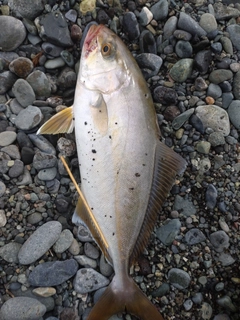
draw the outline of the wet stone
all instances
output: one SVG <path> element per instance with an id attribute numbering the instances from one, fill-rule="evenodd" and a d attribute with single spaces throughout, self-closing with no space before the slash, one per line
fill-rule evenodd
<path id="1" fill-rule="evenodd" d="M 105 277 L 93 269 L 89 268 L 83 268 L 78 271 L 73 283 L 74 287 L 74 290 L 79 293 L 84 294 L 94 291 L 95 291 L 100 288 L 107 286 L 109 284 L 109 280 Z"/>
<path id="2" fill-rule="evenodd" d="M 156 230 L 156 235 L 159 240 L 164 244 L 168 246 L 171 245 L 177 235 L 180 231 L 181 223 L 179 219 L 173 219 L 169 221 L 164 225 Z"/>
<path id="3" fill-rule="evenodd" d="M 20 263 L 26 265 L 30 264 L 34 262 L 41 257 L 44 253 L 48 251 L 51 246 L 56 242 L 60 235 L 62 228 L 61 224 L 56 221 L 51 221 L 44 224 L 35 231 L 27 240 L 23 245 L 18 255 Z"/>
<path id="4" fill-rule="evenodd" d="M 20 319 L 23 320 L 36 319 L 40 319 L 46 312 L 46 307 L 36 299 L 25 297 L 15 297 L 6 301 L 3 305 L 0 311 L 0 318 L 4 320 Z"/>
<path id="5" fill-rule="evenodd" d="M 70 247 L 73 240 L 73 235 L 71 231 L 67 229 L 66 229 L 62 231 L 59 238 L 56 242 L 53 247 L 53 250 L 57 253 L 62 253 L 68 249 Z"/>
<path id="6" fill-rule="evenodd" d="M 2 51 L 12 51 L 19 47 L 24 40 L 26 36 L 26 30 L 22 22 L 14 17 L 2 15 L 1 17 L 0 15 L 0 46 Z"/>
<path id="7" fill-rule="evenodd" d="M 186 289 L 189 285 L 191 280 L 189 274 L 183 270 L 176 268 L 172 268 L 168 273 L 168 278 L 171 284 L 175 287 L 181 290 L 184 289 Z"/>
<path id="8" fill-rule="evenodd" d="M 188 245 L 194 245 L 202 242 L 206 240 L 206 238 L 205 236 L 200 229 L 194 228 L 190 230 L 185 234 L 185 240 Z"/>
<path id="9" fill-rule="evenodd" d="M 73 259 L 69 259 L 67 260 L 61 261 L 47 262 L 40 264 L 36 267 L 34 269 L 31 274 L 30 274 L 28 279 L 29 283 L 33 286 L 44 286 L 42 287 L 49 286 L 56 286 L 61 284 L 69 279 L 75 275 L 78 269 L 78 263 Z"/>
<path id="10" fill-rule="evenodd" d="M 191 75 L 192 71 L 193 63 L 193 59 L 186 58 L 180 60 L 176 63 L 174 65 L 171 69 L 170 71 L 170 75 L 173 79 L 175 81 L 180 83 L 186 81 L 189 76 Z"/>
<path id="11" fill-rule="evenodd" d="M 67 23 L 64 17 L 61 12 L 55 11 L 54 11 L 41 16 L 36 18 L 35 21 L 34 21 L 37 27 L 39 34 L 39 35 L 44 41 L 48 41 L 52 43 L 60 46 L 67 47 L 72 46 L 72 42 L 70 36 L 70 32 L 69 32 Z M 56 30 L 61 30 L 61 32 L 56 32 Z"/>
<path id="12" fill-rule="evenodd" d="M 14 73 L 19 77 L 21 78 L 25 78 L 30 74 L 34 67 L 32 61 L 29 59 L 24 57 L 20 57 L 18 58 L 13 60 L 9 65 L 9 70 Z"/>
<path id="13" fill-rule="evenodd" d="M 40 123 L 43 118 L 43 116 L 40 109 L 37 107 L 30 105 L 28 107 L 21 111 L 20 111 L 15 120 L 15 124 L 18 129 L 25 130 L 30 130 L 34 128 Z"/>
<path id="14" fill-rule="evenodd" d="M 15 83 L 12 89 L 13 93 L 20 104 L 21 106 L 26 107 L 32 104 L 33 102 L 36 98 L 35 94 L 32 88 L 28 82 L 26 80 L 22 79 L 18 79 Z"/>
<path id="15" fill-rule="evenodd" d="M 222 230 L 218 231 L 217 231 L 211 234 L 209 238 L 211 243 L 213 246 L 215 251 L 220 253 L 224 251 L 224 249 L 228 248 L 229 246 L 229 236 Z"/>

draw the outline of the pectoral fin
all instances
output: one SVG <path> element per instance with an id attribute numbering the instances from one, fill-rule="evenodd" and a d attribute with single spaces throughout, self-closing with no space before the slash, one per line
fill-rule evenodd
<path id="1" fill-rule="evenodd" d="M 159 141 L 156 148 L 155 157 L 155 162 L 153 176 L 152 186 L 148 204 L 145 217 L 135 246 L 130 259 L 130 263 L 133 263 L 137 259 L 139 255 L 147 245 L 148 239 L 152 231 L 160 210 L 164 202 L 174 183 L 177 174 L 181 174 L 185 170 L 186 166 L 186 161 L 178 154 L 168 147 L 163 143 Z"/>
<path id="2" fill-rule="evenodd" d="M 74 125 L 73 111 L 73 107 L 71 106 L 59 112 L 52 117 L 45 123 L 41 126 L 37 132 L 37 134 L 53 134 L 66 133 L 70 133 L 73 131 Z"/>
<path id="3" fill-rule="evenodd" d="M 81 220 L 87 226 L 98 245 L 101 249 L 106 259 L 112 264 L 112 260 L 108 252 L 108 244 L 91 210 L 82 195 L 82 196 L 79 197 L 77 205 L 72 219 L 73 223 L 77 224 L 81 224 Z"/>

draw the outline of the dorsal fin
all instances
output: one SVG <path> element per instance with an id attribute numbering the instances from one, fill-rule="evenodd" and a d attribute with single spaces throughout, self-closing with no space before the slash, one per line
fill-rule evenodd
<path id="1" fill-rule="evenodd" d="M 53 116 L 41 126 L 37 132 L 37 134 L 53 134 L 66 133 L 70 133 L 73 131 L 74 125 L 73 110 L 73 106 L 66 108 Z"/>
<path id="2" fill-rule="evenodd" d="M 130 259 L 130 265 L 135 261 L 146 246 L 150 235 L 152 231 L 160 210 L 175 180 L 176 175 L 181 173 L 185 170 L 186 164 L 185 160 L 179 155 L 172 150 L 163 143 L 159 141 L 156 148 L 154 172 L 151 191 L 147 208 L 146 213 L 139 235 L 132 253 Z"/>

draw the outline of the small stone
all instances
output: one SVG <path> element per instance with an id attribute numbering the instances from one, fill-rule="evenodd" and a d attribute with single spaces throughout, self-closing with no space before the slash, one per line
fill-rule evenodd
<path id="1" fill-rule="evenodd" d="M 180 109 L 179 111 L 178 107 L 174 106 L 169 106 L 165 109 L 164 114 L 164 116 L 165 120 L 170 121 L 174 121 L 172 120 L 180 114 Z"/>
<path id="2" fill-rule="evenodd" d="M 226 295 L 218 299 L 217 300 L 217 304 L 226 309 L 230 311 L 231 312 L 236 312 L 237 310 L 237 309 L 233 303 L 232 302 L 231 298 L 228 296 Z"/>
<path id="3" fill-rule="evenodd" d="M 100 254 L 98 248 L 91 244 L 92 243 L 86 242 L 84 245 L 84 251 L 87 256 L 93 259 L 98 259 L 98 258 Z"/>
<path id="4" fill-rule="evenodd" d="M 192 71 L 193 63 L 193 59 L 192 59 L 187 58 L 179 60 L 177 63 L 174 64 L 169 73 L 173 80 L 181 83 L 187 80 L 187 78 L 191 75 Z"/>
<path id="5" fill-rule="evenodd" d="M 187 311 L 191 310 L 191 309 L 193 305 L 193 303 L 191 299 L 186 299 L 188 300 L 185 300 L 183 305 L 185 310 Z"/>
<path id="6" fill-rule="evenodd" d="M 153 96 L 155 101 L 160 103 L 170 105 L 168 104 L 173 104 L 173 105 L 177 103 L 177 100 L 178 96 L 175 90 L 164 86 L 157 86 L 154 90 Z"/>
<path id="7" fill-rule="evenodd" d="M 17 146 L 15 145 L 10 145 L 6 146 L 2 148 L 1 147 L 1 151 L 6 153 L 7 154 L 11 157 L 11 159 L 15 160 L 17 159 L 19 160 L 21 158 L 19 150 Z"/>
<path id="8" fill-rule="evenodd" d="M 28 82 L 26 80 L 22 79 L 18 79 L 15 83 L 12 89 L 13 93 L 20 104 L 21 106 L 26 107 L 32 104 L 33 102 L 36 98 L 35 94 L 32 88 Z"/>
<path id="9" fill-rule="evenodd" d="M 240 100 L 236 100 L 232 101 L 228 108 L 228 114 L 231 122 L 235 127 L 235 128 L 239 130 L 240 128 Z"/>
<path id="10" fill-rule="evenodd" d="M 70 253 L 74 256 L 79 255 L 80 251 L 80 246 L 77 240 L 74 238 L 69 248 L 68 249 Z"/>
<path id="11" fill-rule="evenodd" d="M 228 248 L 229 246 L 229 237 L 224 231 L 220 230 L 221 231 L 217 231 L 211 234 L 210 235 L 210 241 L 213 246 L 215 251 L 220 253 L 224 251 L 224 249 Z"/>
<path id="12" fill-rule="evenodd" d="M 196 209 L 193 203 L 188 199 L 186 199 L 178 195 L 175 198 L 175 200 L 173 208 L 175 210 L 182 213 L 185 216 L 191 216 L 195 214 L 196 213 Z"/>
<path id="13" fill-rule="evenodd" d="M 178 56 L 178 57 L 183 58 L 187 58 L 191 57 L 192 53 L 193 50 L 191 45 L 190 42 L 181 40 L 179 40 L 176 45 L 175 47 L 175 51 Z"/>
<path id="14" fill-rule="evenodd" d="M 151 294 L 153 297 L 160 297 L 165 296 L 168 292 L 169 294 L 170 288 L 170 287 L 168 283 L 162 283 L 162 285 L 160 285 L 160 287 L 154 290 Z"/>
<path id="15" fill-rule="evenodd" d="M 58 78 L 58 85 L 62 87 L 63 88 L 68 88 L 75 87 L 76 83 L 77 76 L 76 73 L 70 68 L 68 67 L 63 69 Z M 60 53 L 63 54 L 63 53 L 64 52 Z"/>
<path id="16" fill-rule="evenodd" d="M 209 96 L 207 96 L 205 100 L 208 105 L 213 105 L 215 102 L 214 98 L 213 98 Z"/>
<path id="17" fill-rule="evenodd" d="M 74 256 L 74 259 L 78 262 L 80 266 L 87 268 L 91 268 L 95 269 L 97 268 L 97 264 L 96 260 L 90 258 L 85 255 L 76 255 L 78 256 Z"/>
<path id="18" fill-rule="evenodd" d="M 172 123 L 172 126 L 174 130 L 177 130 L 181 128 L 183 124 L 187 121 L 194 112 L 194 109 L 192 108 L 184 112 L 175 118 L 174 119 Z"/>
<path id="19" fill-rule="evenodd" d="M 201 315 L 202 319 L 206 320 L 210 320 L 212 316 L 212 312 L 213 312 L 211 305 L 205 302 L 202 305 L 202 307 L 200 311 L 201 311 Z"/>
<path id="20" fill-rule="evenodd" d="M 56 167 L 51 167 L 53 168 L 47 168 L 43 169 L 38 172 L 38 177 L 40 180 L 47 181 L 53 180 L 56 176 L 57 175 L 57 171 Z"/>
<path id="21" fill-rule="evenodd" d="M 189 285 L 191 280 L 189 274 L 183 270 L 176 268 L 172 268 L 168 273 L 168 278 L 171 284 L 175 287 L 181 290 L 184 289 L 186 289 Z"/>
<path id="22" fill-rule="evenodd" d="M 100 259 L 100 263 L 99 265 L 101 274 L 107 277 L 110 277 L 113 273 L 114 272 L 113 268 L 106 260 L 103 254 L 102 253 Z"/>
<path id="23" fill-rule="evenodd" d="M 221 252 L 219 255 L 214 257 L 216 261 L 220 262 L 223 267 L 227 267 L 235 263 L 236 261 L 229 253 Z"/>
<path id="24" fill-rule="evenodd" d="M 73 259 L 67 259 L 69 260 L 60 261 L 48 262 L 42 263 L 38 265 L 33 270 L 30 275 L 28 279 L 29 283 L 33 286 L 56 286 L 61 284 L 69 279 L 75 275 L 78 269 L 78 263 Z"/>
<path id="25" fill-rule="evenodd" d="M 8 3 L 9 6 L 14 13 L 14 15 L 26 18 L 30 20 L 32 20 L 36 17 L 41 14 L 44 9 L 44 2 L 43 4 L 41 0 L 35 0 L 30 2 L 27 0 L 9 0 Z"/>
<path id="26" fill-rule="evenodd" d="M 127 12 L 123 17 L 122 24 L 123 30 L 131 41 L 134 40 L 135 40 L 140 36 L 140 32 L 139 27 L 135 14 L 132 12 Z"/>
<path id="27" fill-rule="evenodd" d="M 7 221 L 6 216 L 4 210 L 0 209 L 0 227 L 4 227 L 6 225 Z M 1 194 L 3 189 L 5 186 L 1 180 L 0 183 L 0 197 L 5 193 Z M 1 248 L 0 251 L 1 253 Z"/>
<path id="28" fill-rule="evenodd" d="M 34 212 L 34 213 L 28 216 L 27 219 L 28 223 L 32 225 L 38 224 L 43 219 L 42 214 L 38 212 Z"/>
<path id="29" fill-rule="evenodd" d="M 231 41 L 228 37 L 224 37 L 224 35 L 220 40 L 223 48 L 225 52 L 231 55 L 233 54 L 233 46 Z"/>
<path id="30" fill-rule="evenodd" d="M 3 147 L 11 145 L 16 139 L 17 135 L 14 131 L 3 131 L 5 132 L 0 132 L 0 147 Z"/>
<path id="31" fill-rule="evenodd" d="M 208 87 L 207 94 L 209 96 L 213 98 L 214 99 L 216 99 L 222 96 L 222 91 L 219 85 L 212 83 L 210 83 Z M 207 104 L 211 104 L 213 103 L 209 103 Z"/>
<path id="32" fill-rule="evenodd" d="M 38 70 L 34 70 L 26 79 L 26 80 L 31 86 L 35 93 L 36 97 L 46 98 L 50 96 L 51 92 L 51 85 L 49 80 L 45 74 L 42 71 Z"/>
<path id="33" fill-rule="evenodd" d="M 51 155 L 55 155 L 56 153 L 56 151 L 53 145 L 44 137 L 40 135 L 33 134 L 29 134 L 28 136 L 33 144 L 43 152 L 44 152 Z"/>
<path id="34" fill-rule="evenodd" d="M 145 26 L 149 24 L 153 18 L 153 14 L 152 13 L 147 7 L 143 7 L 138 17 L 139 19 L 139 23 L 143 26 Z"/>
<path id="35" fill-rule="evenodd" d="M 6 301 L 2 306 L 0 312 L 0 318 L 4 320 L 17 319 L 26 320 L 33 319 L 40 319 L 46 312 L 46 307 L 36 299 L 25 297 L 15 297 Z"/>
<path id="36" fill-rule="evenodd" d="M 22 245 L 19 243 L 14 242 L 10 242 L 4 245 L 4 246 L 0 248 L 0 256 L 6 261 L 10 263 L 15 263 L 15 264 L 19 263 L 18 256 L 19 250 L 21 249 Z"/>
<path id="37" fill-rule="evenodd" d="M 49 60 L 47 60 L 44 65 L 44 66 L 46 69 L 50 69 L 50 70 L 63 67 L 65 65 L 65 61 L 61 58 L 63 57 L 59 57 Z"/>
<path id="38" fill-rule="evenodd" d="M 155 54 L 151 53 L 143 53 L 137 56 L 136 55 L 136 60 L 145 78 L 146 79 L 147 79 L 155 75 L 157 75 L 161 67 L 163 61 L 162 58 Z"/>
<path id="39" fill-rule="evenodd" d="M 156 230 L 156 235 L 159 240 L 164 244 L 167 246 L 170 246 L 173 242 L 175 238 L 178 234 L 180 231 L 181 224 L 179 219 L 173 219 L 169 221 L 164 225 Z"/>
<path id="40" fill-rule="evenodd" d="M 19 253 L 18 257 L 21 264 L 26 265 L 33 263 L 49 250 L 52 245 L 56 242 L 60 235 L 62 227 L 58 221 L 51 221 L 44 224 L 35 231 L 28 239 L 23 245 Z"/>
<path id="41" fill-rule="evenodd" d="M 78 293 L 85 294 L 106 286 L 109 284 L 109 280 L 93 269 L 87 268 L 83 268 L 78 271 L 73 283 L 74 287 L 74 290 L 78 292 Z"/>
<path id="42" fill-rule="evenodd" d="M 201 141 L 197 143 L 196 146 L 196 150 L 200 153 L 205 154 L 209 154 L 211 146 L 211 144 L 209 142 L 205 141 Z"/>
<path id="43" fill-rule="evenodd" d="M 196 304 L 200 305 L 201 304 L 203 300 L 203 296 L 201 292 L 198 292 L 194 294 L 192 298 L 192 301 Z"/>
<path id="44" fill-rule="evenodd" d="M 196 68 L 202 73 L 205 74 L 207 72 L 212 61 L 212 54 L 210 50 L 203 50 L 196 53 L 194 60 Z"/>
<path id="45" fill-rule="evenodd" d="M 232 71 L 224 69 L 218 69 L 213 71 L 212 71 L 209 76 L 209 81 L 215 84 L 218 84 L 224 81 L 228 81 L 228 80 L 232 79 L 233 75 Z"/>
<path id="46" fill-rule="evenodd" d="M 40 152 L 40 151 L 36 153 L 33 159 L 33 166 L 36 170 L 40 170 L 42 169 L 55 167 L 57 164 L 57 158 L 56 156 L 52 154 L 48 154 L 44 152 Z"/>
<path id="47" fill-rule="evenodd" d="M 71 231 L 67 229 L 66 229 L 64 230 L 63 230 L 55 244 L 54 243 L 53 250 L 57 253 L 62 253 L 68 249 L 71 245 L 73 240 L 73 235 Z"/>
<path id="48" fill-rule="evenodd" d="M 9 71 L 5 71 L 0 73 L 0 94 L 2 95 L 6 93 L 9 89 L 11 89 L 17 79 L 16 75 Z"/>
<path id="49" fill-rule="evenodd" d="M 218 3 L 214 3 L 213 8 L 214 8 L 215 16 L 216 20 L 228 20 L 232 18 L 237 18 L 239 15 L 239 10 L 236 9 L 229 6 L 225 6 L 223 3 L 217 2 Z"/>
<path id="50" fill-rule="evenodd" d="M 10 167 L 8 174 L 10 178 L 16 178 L 20 176 L 22 173 L 23 175 L 24 169 L 24 164 L 20 159 L 19 161 L 18 159 L 14 161 L 14 165 Z"/>
<path id="51" fill-rule="evenodd" d="M 36 127 L 41 121 L 43 118 L 43 116 L 41 110 L 37 107 L 30 105 L 28 107 L 21 111 L 20 111 L 15 120 L 15 124 L 18 129 L 25 130 L 31 130 L 31 129 Z"/>
<path id="52" fill-rule="evenodd" d="M 217 23 L 215 18 L 214 15 L 213 15 L 209 13 L 204 13 L 201 17 L 199 23 L 200 26 L 208 33 L 212 32 L 213 31 L 217 30 Z"/>
<path id="53" fill-rule="evenodd" d="M 174 35 L 174 33 L 177 27 L 177 21 L 178 21 L 176 16 L 173 16 L 171 17 L 165 22 L 163 31 L 164 37 L 164 39 L 169 39 L 171 35 L 173 35 L 177 38 L 178 37 Z M 185 40 L 184 38 L 183 40 Z M 190 40 L 189 38 L 188 40 Z"/>
<path id="54" fill-rule="evenodd" d="M 157 50 L 156 43 L 155 39 L 153 35 L 150 31 L 146 30 L 143 30 L 141 33 L 139 40 L 139 44 L 141 53 L 148 53 L 157 54 Z"/>
<path id="55" fill-rule="evenodd" d="M 43 50 L 46 54 L 56 58 L 57 56 L 58 58 L 63 50 L 63 48 L 55 45 L 46 41 L 47 42 L 43 42 L 42 47 Z"/>
<path id="56" fill-rule="evenodd" d="M 202 231 L 196 228 L 194 228 L 190 230 L 185 234 L 185 240 L 188 245 L 194 245 L 202 242 L 206 240 L 206 238 Z"/>
<path id="57" fill-rule="evenodd" d="M 63 137 L 62 137 L 58 140 L 57 145 L 58 149 L 60 152 L 62 154 L 68 157 L 73 156 L 76 152 L 76 145 L 74 141 L 69 139 L 67 139 Z"/>
<path id="58" fill-rule="evenodd" d="M 206 205 L 208 209 L 213 210 L 216 205 L 217 202 L 217 198 L 218 194 L 216 188 L 213 186 L 215 185 L 209 184 L 206 191 L 205 197 Z"/>
<path id="59" fill-rule="evenodd" d="M 71 10 L 67 11 L 65 15 L 66 19 L 67 19 L 72 22 L 75 23 L 77 18 L 77 11 L 73 9 L 69 9 Z"/>
<path id="60" fill-rule="evenodd" d="M 173 34 L 175 38 L 179 40 L 190 41 L 192 37 L 191 33 L 190 33 L 186 31 L 177 29 L 177 30 L 174 31 Z M 167 39 L 170 37 L 166 38 Z M 172 16 L 171 18 L 173 18 Z"/>
<path id="61" fill-rule="evenodd" d="M 156 21 L 161 20 L 159 21 L 166 19 L 168 14 L 168 1 L 166 0 L 159 0 L 158 2 L 153 5 L 150 9 L 153 15 L 153 17 Z"/>
<path id="62" fill-rule="evenodd" d="M 206 35 L 206 31 L 199 25 L 197 21 L 196 21 L 184 12 L 180 12 L 178 23 L 178 28 L 186 31 L 192 34 L 193 35 L 204 36 Z"/>
<path id="63" fill-rule="evenodd" d="M 233 81 L 233 93 L 236 100 L 240 100 L 240 69 L 235 75 Z"/>
<path id="64" fill-rule="evenodd" d="M 56 289 L 52 287 L 39 287 L 32 290 L 32 292 L 36 295 L 41 297 L 45 297 L 54 296 L 52 295 L 56 294 Z"/>
<path id="65" fill-rule="evenodd" d="M 212 145 L 211 146 L 215 147 L 220 145 L 224 145 L 225 144 L 225 140 L 224 136 L 222 132 L 214 132 L 210 134 L 208 138 L 208 142 Z"/>
<path id="66" fill-rule="evenodd" d="M 33 63 L 30 59 L 24 57 L 20 57 L 18 58 L 13 60 L 9 65 L 9 70 L 14 73 L 19 77 L 21 78 L 25 78 L 30 74 L 33 69 L 34 68 Z"/>

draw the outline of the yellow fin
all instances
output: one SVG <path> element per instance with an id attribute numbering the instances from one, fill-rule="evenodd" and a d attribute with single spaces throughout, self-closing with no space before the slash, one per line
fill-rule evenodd
<path id="1" fill-rule="evenodd" d="M 41 126 L 37 132 L 37 134 L 53 134 L 66 133 L 70 133 L 73 131 L 74 125 L 73 111 L 73 107 L 71 106 L 59 112 L 52 117 L 45 123 Z"/>

